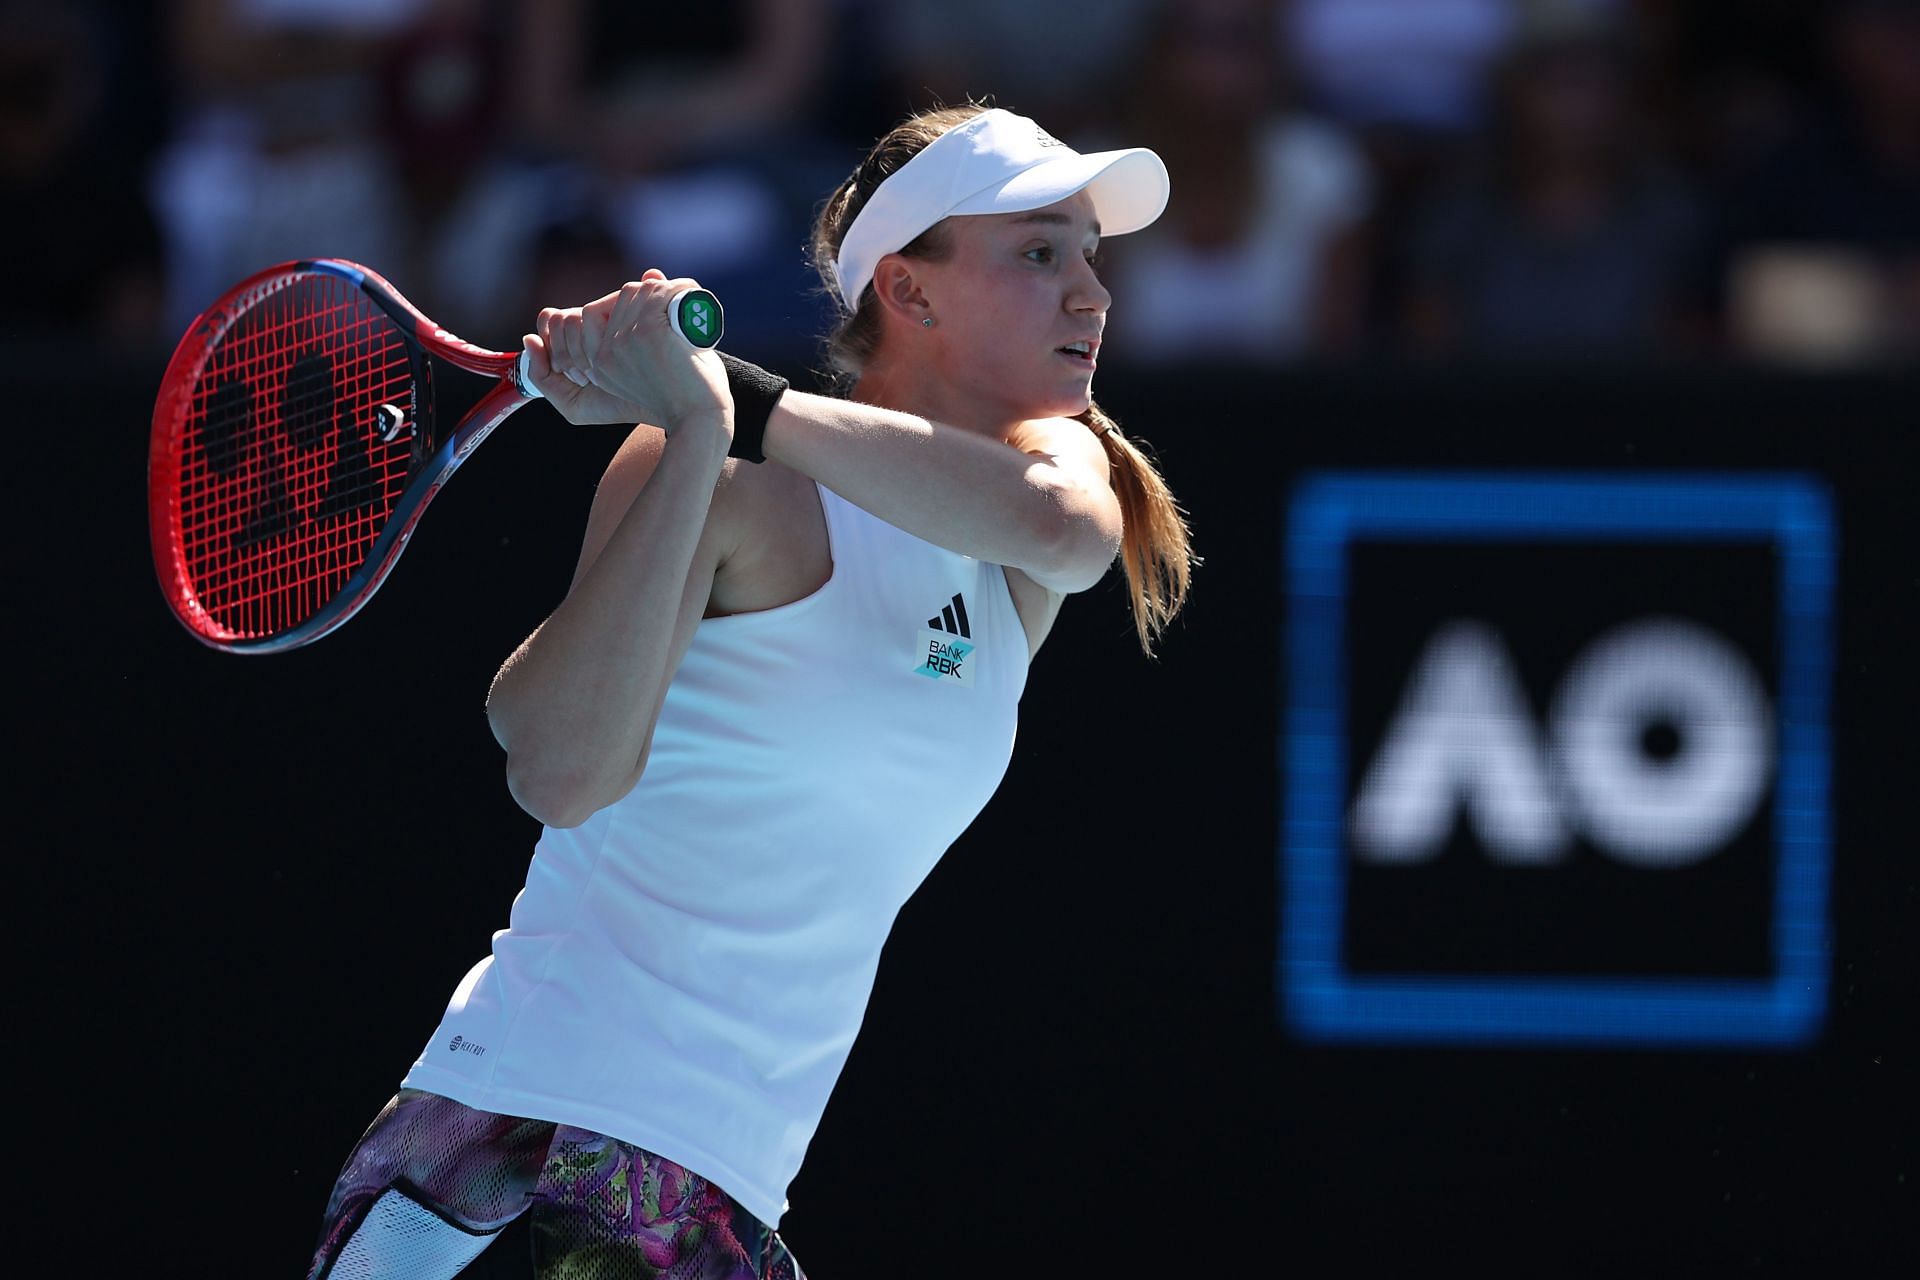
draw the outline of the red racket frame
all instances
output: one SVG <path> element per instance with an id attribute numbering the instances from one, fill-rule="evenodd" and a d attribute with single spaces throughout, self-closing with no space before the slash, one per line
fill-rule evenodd
<path id="1" fill-rule="evenodd" d="M 497 352 L 469 343 L 436 324 L 374 270 L 342 258 L 289 261 L 263 270 L 236 285 L 200 315 L 177 346 L 161 382 L 151 430 L 148 471 L 150 536 L 157 575 L 168 606 L 190 634 L 211 648 L 238 654 L 274 653 L 314 642 L 351 618 L 373 596 L 399 558 L 428 505 L 454 471 L 503 419 L 539 395 L 519 381 L 520 354 Z M 414 354 L 414 433 L 427 432 L 436 441 L 430 364 L 421 356 L 431 356 L 468 371 L 500 379 L 412 473 L 363 559 L 334 594 L 304 619 L 292 625 L 243 633 L 218 620 L 202 603 L 182 541 L 180 501 L 183 457 L 194 418 L 194 397 L 214 348 L 236 323 L 266 297 L 300 279 L 317 275 L 338 278 L 358 288 L 394 321 Z"/>

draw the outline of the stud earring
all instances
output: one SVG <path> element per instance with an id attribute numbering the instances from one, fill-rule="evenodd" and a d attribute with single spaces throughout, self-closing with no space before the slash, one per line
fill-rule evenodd
<path id="1" fill-rule="evenodd" d="M 934 325 L 934 321 L 932 317 L 925 317 L 922 321 L 923 327 L 930 328 Z"/>

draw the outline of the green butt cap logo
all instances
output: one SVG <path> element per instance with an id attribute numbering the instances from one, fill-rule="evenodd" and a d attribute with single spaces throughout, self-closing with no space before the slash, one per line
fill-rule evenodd
<path id="1" fill-rule="evenodd" d="M 701 288 L 689 291 L 678 299 L 670 312 L 673 327 L 688 343 L 701 348 L 711 348 L 719 342 L 723 331 L 723 313 L 718 298 L 712 293 Z"/>

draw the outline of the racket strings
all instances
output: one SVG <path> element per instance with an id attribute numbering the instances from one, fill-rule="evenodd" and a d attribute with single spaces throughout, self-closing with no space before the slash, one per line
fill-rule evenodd
<path id="1" fill-rule="evenodd" d="M 237 637 L 269 635 L 298 626 L 336 597 L 366 560 L 425 451 L 415 430 L 413 352 L 396 322 L 352 283 L 329 275 L 300 275 L 280 280 L 239 305 L 238 313 L 209 351 L 186 406 L 176 500 L 182 558 L 199 604 L 221 629 Z"/>

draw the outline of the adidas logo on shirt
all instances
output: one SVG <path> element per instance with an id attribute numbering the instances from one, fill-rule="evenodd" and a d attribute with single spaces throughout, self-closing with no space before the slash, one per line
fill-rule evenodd
<path id="1" fill-rule="evenodd" d="M 913 673 L 938 681 L 971 688 L 974 676 L 976 647 L 971 642 L 971 632 L 963 596 L 957 592 L 937 615 L 929 618 L 921 630 L 917 655 L 921 663 Z"/>
<path id="2" fill-rule="evenodd" d="M 962 594 L 956 593 L 952 598 L 951 603 L 943 608 L 940 616 L 929 619 L 926 625 L 931 630 L 941 630 L 966 638 L 971 638 L 967 615 Z"/>

